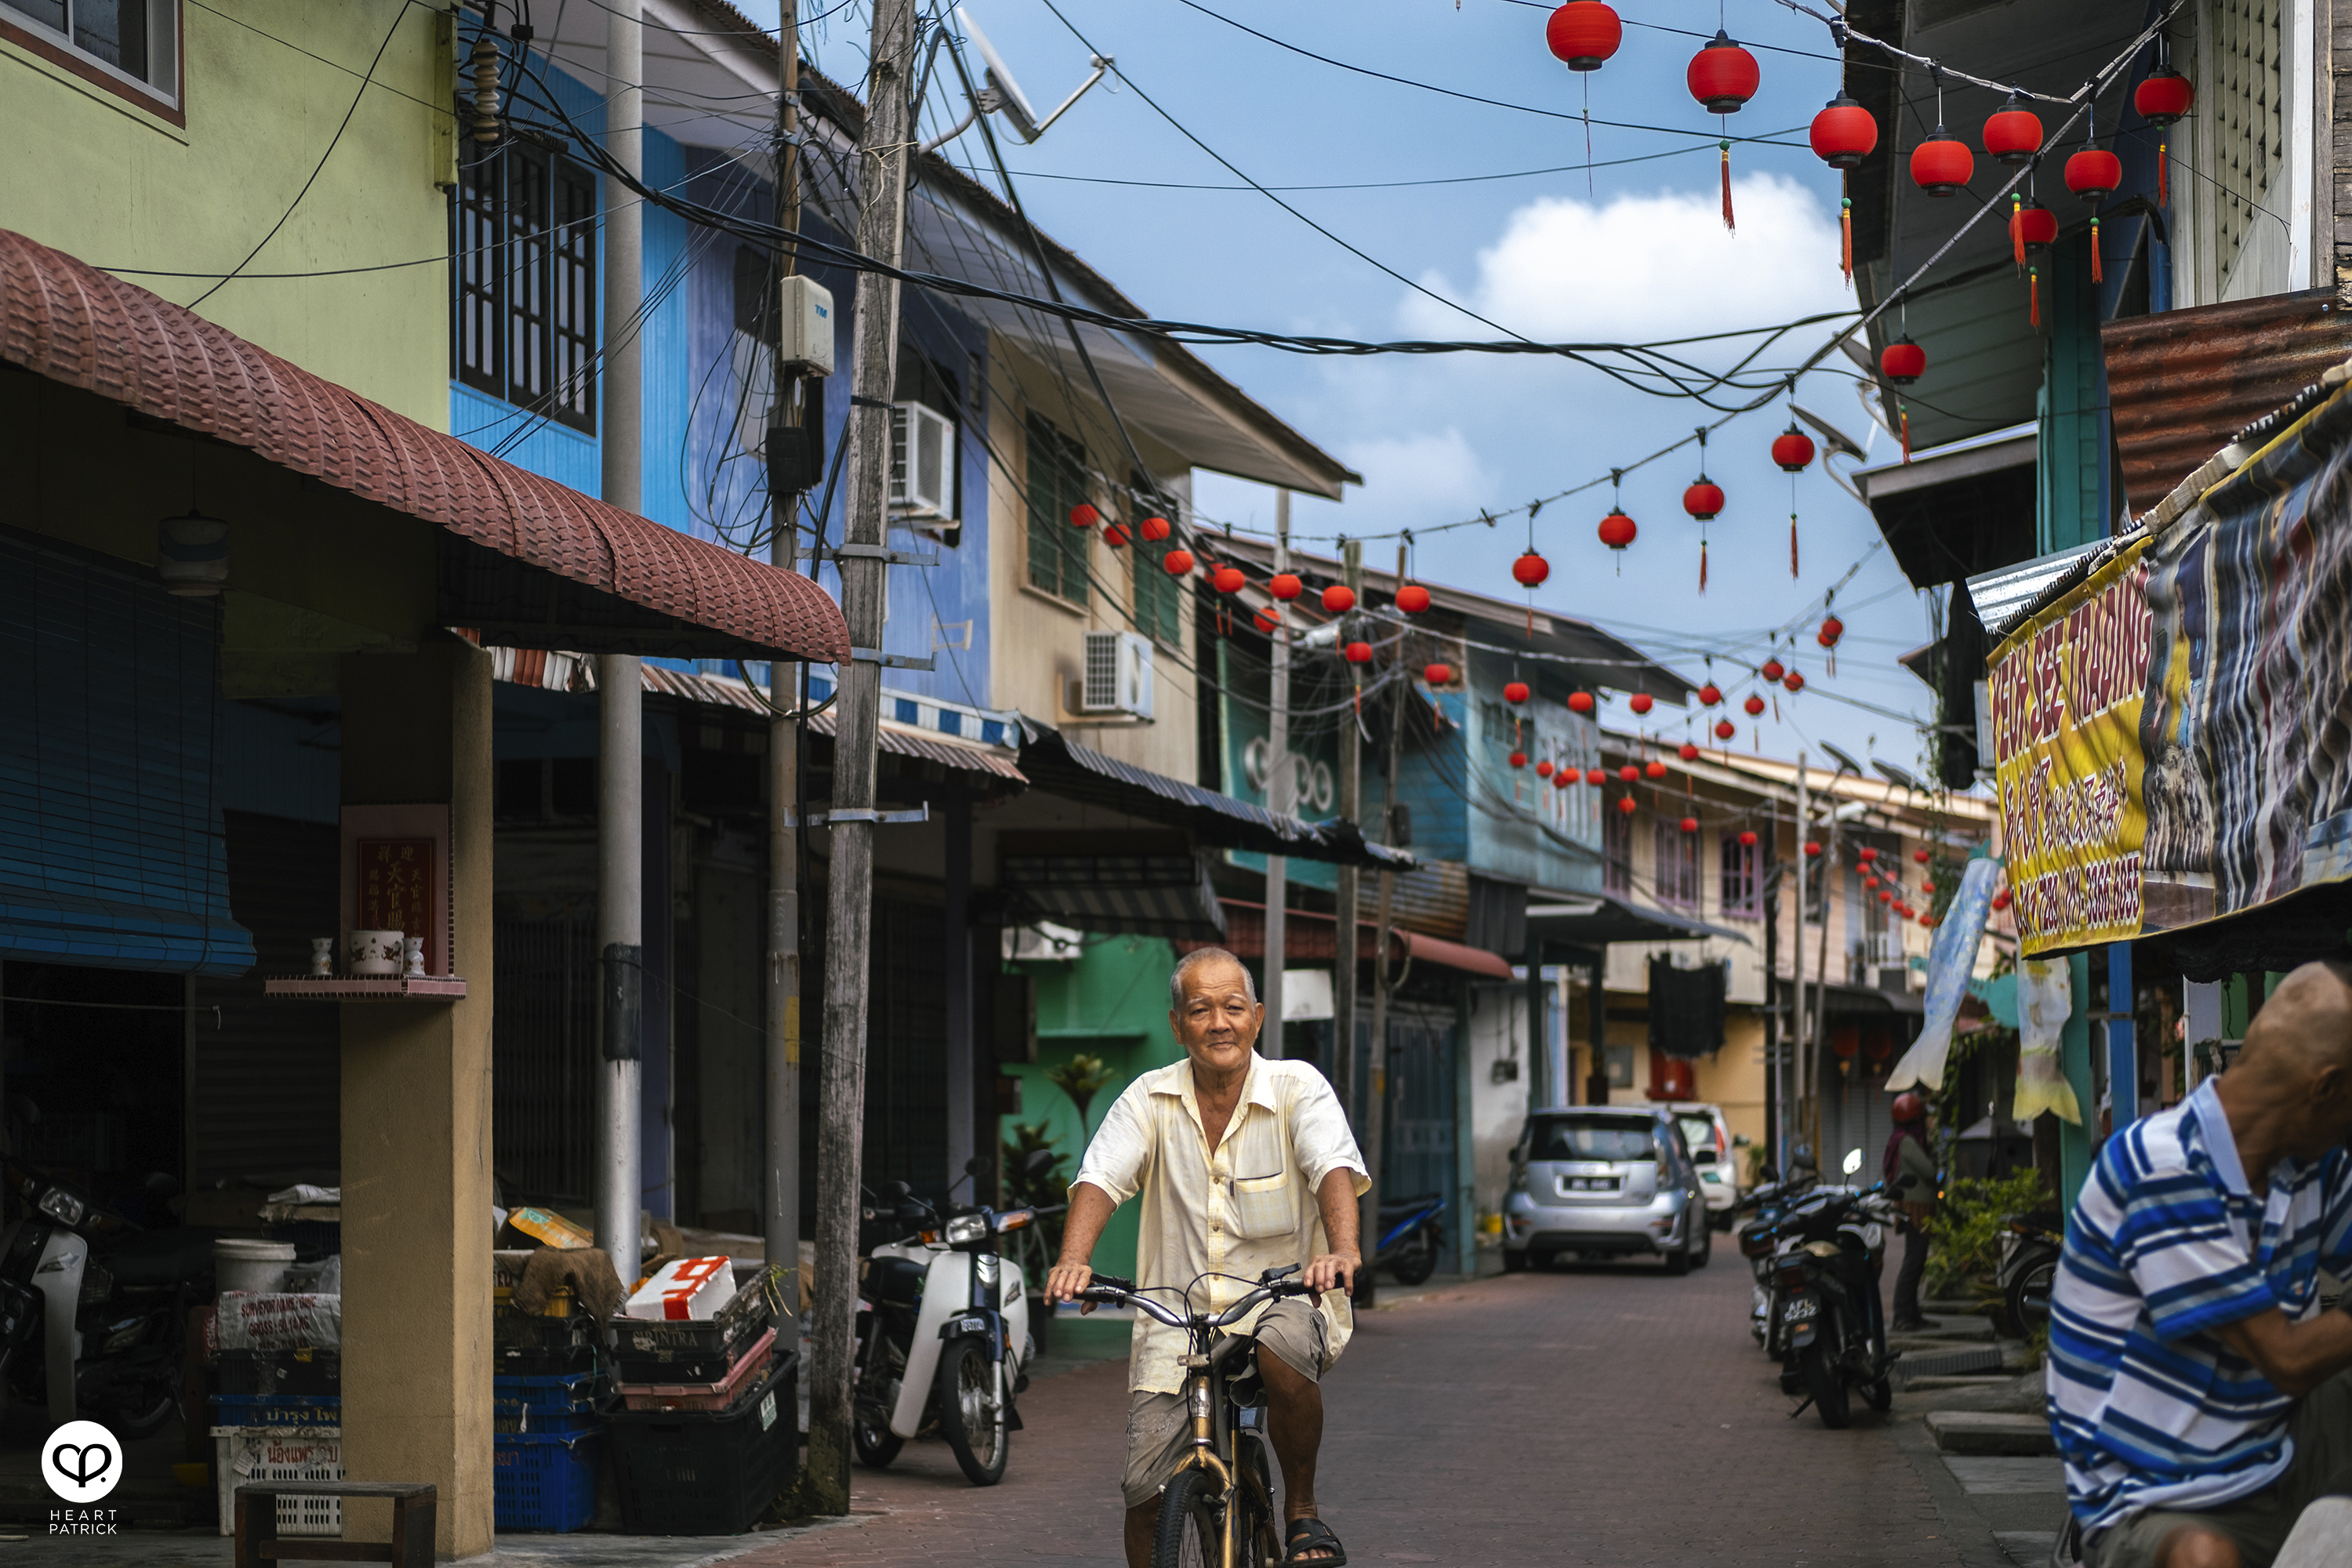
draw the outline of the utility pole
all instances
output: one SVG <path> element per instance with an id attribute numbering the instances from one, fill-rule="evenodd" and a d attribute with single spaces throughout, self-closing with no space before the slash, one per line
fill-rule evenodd
<path id="1" fill-rule="evenodd" d="M 1270 638 L 1270 711 L 1265 759 L 1267 808 L 1278 818 L 1292 811 L 1292 767 L 1288 749 L 1290 651 L 1285 604 L 1276 600 Z M 1265 882 L 1263 999 L 1268 1021 L 1260 1037 L 1260 1054 L 1274 1060 L 1283 1057 L 1284 974 L 1286 959 L 1286 857 L 1268 855 Z M 1288 572 L 1289 491 L 1278 487 L 1276 493 L 1275 574 Z"/>
<path id="2" fill-rule="evenodd" d="M 804 1498 L 812 1512 L 847 1512 L 852 1436 L 852 1364 L 866 1041 L 877 739 L 884 603 L 890 406 L 898 342 L 899 284 L 886 274 L 868 272 L 858 278 L 854 338 L 841 595 L 853 657 L 840 667 L 830 824 L 831 848 L 818 1159 L 821 1176 L 814 1260 L 810 1445 Z M 857 158 L 858 250 L 894 268 L 902 262 L 912 106 L 908 99 L 917 32 L 913 0 L 874 0 L 866 98 L 868 110 Z"/>
<path id="3" fill-rule="evenodd" d="M 1362 1144 L 1370 1184 L 1360 1203 L 1360 1231 L 1365 1263 L 1353 1300 L 1367 1310 L 1375 1304 L 1372 1260 L 1377 1254 L 1380 1233 L 1379 1212 L 1388 1090 L 1389 948 L 1392 933 L 1394 872 L 1384 862 L 1379 874 L 1372 1020 Z M 1391 664 L 1391 692 L 1381 842 L 1393 847 L 1404 710 L 1408 682 L 1396 677 L 1406 660 L 1403 648 Z M 1406 578 L 1406 545 L 1399 543 L 1395 584 L 1402 585 Z"/>
<path id="4" fill-rule="evenodd" d="M 1822 909 L 1822 927 L 1817 948 L 1817 967 L 1814 997 L 1815 1004 L 1805 1084 L 1809 1140 L 1813 1143 L 1817 1163 L 1825 1159 L 1828 1152 L 1821 1147 L 1820 1068 L 1825 1045 L 1827 1002 L 1827 960 L 1829 944 L 1831 874 L 1837 862 L 1838 825 L 1836 798 L 1833 794 L 1828 797 L 1820 882 Z M 1843 777 L 1843 767 L 1836 777 Z"/>
<path id="5" fill-rule="evenodd" d="M 799 1310 L 800 1119 L 802 1054 L 798 825 L 794 814 L 799 777 L 799 689 L 804 667 L 797 662 L 770 662 L 768 880 L 768 969 L 765 1001 L 766 1160 L 768 1168 L 764 1206 L 765 1260 L 782 1270 L 782 1299 L 796 1314 Z M 780 291 L 769 299 L 774 352 L 774 405 L 768 436 L 772 563 L 785 570 L 797 569 L 797 510 L 815 442 L 800 438 L 804 416 L 799 376 L 787 374 L 782 361 L 782 313 Z M 799 224 L 797 0 L 780 0 L 780 85 L 773 157 L 775 225 L 787 238 L 779 257 L 778 280 L 795 272 L 798 259 L 789 246 Z"/>
<path id="6" fill-rule="evenodd" d="M 1337 868 L 1332 1047 L 1327 1072 L 1344 1109 L 1354 1107 L 1354 1052 L 1358 973 L 1360 869 L 1344 862 Z M 1352 711 L 1343 719 L 1338 755 L 1339 817 L 1360 826 L 1360 739 L 1356 713 Z M 1360 605 L 1362 595 L 1361 544 L 1356 541 L 1344 541 L 1341 547 L 1343 582 Z M 1344 648 L 1346 616 L 1342 617 L 1342 644 Z"/>
<path id="7" fill-rule="evenodd" d="M 625 1283 L 637 1277 L 642 1230 L 643 810 L 642 674 L 637 655 L 606 654 L 598 658 L 599 724 L 598 809 L 599 862 L 598 932 L 601 959 L 602 1061 L 597 1081 L 597 1153 L 594 1198 L 595 1237 Z M 602 497 L 631 514 L 641 511 L 642 357 L 635 319 L 642 310 L 642 204 L 620 177 L 604 179 L 606 222 L 604 247 Z M 606 152 L 632 177 L 642 176 L 642 28 L 637 0 L 614 0 L 606 6 Z"/>
<path id="8" fill-rule="evenodd" d="M 1809 1036 L 1805 973 L 1802 959 L 1802 933 L 1809 906 L 1809 880 L 1811 873 L 1811 858 L 1804 850 L 1810 826 L 1809 774 L 1806 753 L 1801 751 L 1797 759 L 1796 840 L 1796 889 L 1794 931 L 1790 946 L 1794 1011 L 1790 1043 L 1793 1081 L 1782 1097 L 1783 1114 L 1791 1128 L 1802 1132 L 1806 1098 L 1802 1069 L 1806 1053 L 1804 1044 Z M 1783 1149 L 1783 1171 L 1786 1174 L 1787 1151 Z M 1818 1170 L 1819 1150 L 1813 1151 Z"/>
<path id="9" fill-rule="evenodd" d="M 1766 831 L 1761 837 L 1763 850 L 1759 869 L 1763 920 L 1764 963 L 1768 981 L 1764 1024 L 1767 1059 L 1765 1155 L 1776 1171 L 1782 1171 L 1786 1160 L 1781 1131 L 1785 1090 L 1781 1052 L 1784 1037 L 1778 968 L 1779 926 L 1780 906 L 1777 799 Z"/>

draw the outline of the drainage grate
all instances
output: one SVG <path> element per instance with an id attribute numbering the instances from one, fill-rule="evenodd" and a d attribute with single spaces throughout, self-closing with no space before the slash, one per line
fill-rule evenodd
<path id="1" fill-rule="evenodd" d="M 2002 1352 L 1997 1346 L 1983 1346 L 1926 1353 L 1906 1353 L 1895 1364 L 1891 1372 L 1895 1383 L 1906 1384 L 1919 1377 L 1961 1375 L 1983 1372 L 1999 1373 L 2003 1365 Z"/>

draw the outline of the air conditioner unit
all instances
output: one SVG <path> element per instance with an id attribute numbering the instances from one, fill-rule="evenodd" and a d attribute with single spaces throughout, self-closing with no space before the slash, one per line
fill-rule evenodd
<path id="1" fill-rule="evenodd" d="M 1090 631 L 1084 634 L 1084 666 L 1078 710 L 1092 713 L 1121 713 L 1146 719 L 1152 717 L 1153 691 L 1153 645 L 1149 637 L 1132 632 Z"/>
<path id="2" fill-rule="evenodd" d="M 954 496 L 953 466 L 956 439 L 956 424 L 925 405 L 909 402 L 894 405 L 891 414 L 890 504 L 894 516 L 918 520 L 942 520 L 951 518 Z"/>

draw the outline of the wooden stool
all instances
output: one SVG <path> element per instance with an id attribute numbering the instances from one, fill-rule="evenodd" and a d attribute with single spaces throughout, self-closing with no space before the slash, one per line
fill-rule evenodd
<path id="1" fill-rule="evenodd" d="M 327 1561 L 389 1563 L 395 1568 L 433 1568 L 437 1490 L 432 1484 L 325 1480 L 288 1480 L 241 1485 L 235 1489 L 236 1568 L 261 1568 L 269 1562 Z M 388 1543 L 350 1542 L 338 1540 L 304 1538 L 280 1539 L 278 1534 L 277 1500 L 280 1496 L 385 1499 L 393 1500 L 392 1541 Z"/>

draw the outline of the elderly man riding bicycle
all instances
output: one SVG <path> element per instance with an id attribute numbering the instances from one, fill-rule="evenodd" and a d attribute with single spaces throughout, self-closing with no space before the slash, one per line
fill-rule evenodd
<path id="1" fill-rule="evenodd" d="M 1186 955 L 1171 976 L 1171 1026 L 1188 1059 L 1138 1078 L 1118 1099 L 1090 1142 L 1072 1190 L 1061 1256 L 1046 1280 L 1047 1302 L 1078 1300 L 1092 1281 L 1091 1251 L 1118 1204 L 1141 1194 L 1138 1267 L 1140 1287 L 1190 1310 L 1221 1310 L 1240 1300 L 1265 1270 L 1303 1265 L 1307 1295 L 1274 1299 L 1231 1327 L 1255 1339 L 1267 1402 L 1267 1429 L 1284 1482 L 1287 1562 L 1339 1568 L 1348 1560 L 1337 1536 L 1317 1518 L 1314 1481 L 1324 1418 L 1319 1384 L 1353 1331 L 1349 1298 L 1360 1260 L 1357 1199 L 1370 1184 L 1337 1096 L 1312 1065 L 1259 1058 L 1253 1047 L 1265 1017 L 1249 973 L 1233 954 L 1213 947 Z M 1184 1395 L 1186 1333 L 1139 1312 L 1131 1347 L 1127 1458 L 1125 1551 L 1130 1568 L 1150 1568 L 1161 1489 L 1192 1442 Z"/>

